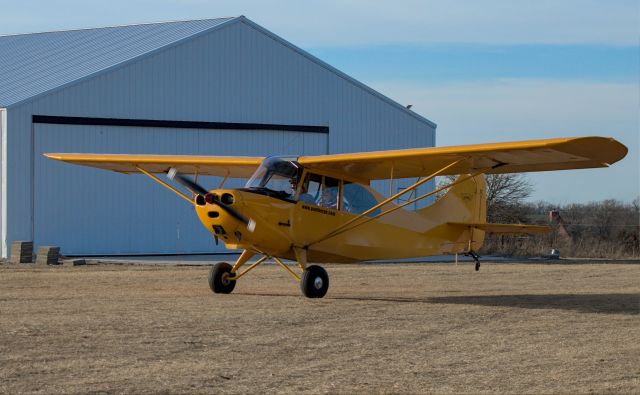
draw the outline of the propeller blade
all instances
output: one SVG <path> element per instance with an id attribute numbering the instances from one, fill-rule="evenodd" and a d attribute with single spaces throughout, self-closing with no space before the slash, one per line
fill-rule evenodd
<path id="1" fill-rule="evenodd" d="M 196 183 L 188 177 L 180 174 L 176 168 L 170 168 L 167 174 L 168 178 L 180 184 L 190 191 L 195 194 L 201 195 L 205 197 L 209 196 L 213 197 L 206 202 L 217 205 L 231 216 L 244 224 L 250 232 L 254 232 L 256 224 L 254 220 L 246 217 L 230 206 L 220 201 L 217 195 L 211 194 L 203 187 Z"/>
<path id="2" fill-rule="evenodd" d="M 248 218 L 241 214 L 235 209 L 223 203 L 217 199 L 213 199 L 213 203 L 217 205 L 224 210 L 230 215 L 236 219 L 244 224 L 250 232 L 254 232 L 256 224 L 254 220 L 250 218 Z"/>
<path id="3" fill-rule="evenodd" d="M 203 195 L 204 197 L 208 192 L 206 189 L 199 185 L 189 178 L 185 176 L 178 173 L 176 168 L 170 168 L 167 173 L 167 177 L 171 180 L 175 181 L 183 186 L 195 194 Z"/>

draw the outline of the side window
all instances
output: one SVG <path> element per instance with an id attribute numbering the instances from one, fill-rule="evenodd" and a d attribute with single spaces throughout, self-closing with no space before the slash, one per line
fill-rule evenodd
<path id="1" fill-rule="evenodd" d="M 365 188 L 358 184 L 344 181 L 343 188 L 343 193 L 342 210 L 355 214 L 360 214 L 373 207 L 378 203 L 374 196 Z M 381 212 L 379 207 L 367 216 L 371 217 L 374 216 Z"/>
<path id="2" fill-rule="evenodd" d="M 317 175 L 315 174 L 307 173 L 301 189 L 300 191 L 300 195 L 298 200 L 304 203 L 316 205 L 321 199 L 322 193 L 322 176 Z"/>
<path id="3" fill-rule="evenodd" d="M 338 202 L 340 181 L 337 179 L 324 176 L 324 187 L 322 197 L 322 201 L 321 206 L 332 209 L 338 209 Z"/>
<path id="4" fill-rule="evenodd" d="M 299 201 L 304 203 L 311 204 L 333 209 L 338 209 L 339 205 L 340 180 L 333 178 L 310 173 L 307 173 L 301 188 L 299 197 Z"/>

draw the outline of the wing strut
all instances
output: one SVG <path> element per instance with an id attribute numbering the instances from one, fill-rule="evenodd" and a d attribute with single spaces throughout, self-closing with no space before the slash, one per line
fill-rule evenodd
<path id="1" fill-rule="evenodd" d="M 458 159 L 433 173 L 428 177 L 413 184 L 409 187 L 397 193 L 358 215 L 354 218 L 341 225 L 320 239 L 308 244 L 307 246 L 314 244 L 327 239 L 327 238 L 332 237 L 339 233 L 342 233 L 341 230 L 371 213 L 402 195 L 417 188 L 419 186 L 432 179 L 448 169 L 462 161 L 464 159 Z"/>
<path id="2" fill-rule="evenodd" d="M 195 204 L 193 200 L 184 194 L 165 182 L 160 179 L 156 176 L 140 167 L 136 166 L 137 170 L 138 170 L 152 179 L 175 193 L 193 205 Z"/>
<path id="3" fill-rule="evenodd" d="M 419 186 L 432 179 L 465 159 L 460 159 L 452 162 L 423 179 L 418 181 L 407 188 L 386 199 L 369 209 L 343 224 L 319 239 L 307 244 L 305 248 L 346 232 L 366 223 L 397 210 L 417 201 L 454 186 L 491 169 L 492 167 L 483 168 L 473 174 L 461 178 L 449 184 L 410 200 L 400 205 L 378 214 L 372 217 L 369 217 L 353 226 L 349 226 L 388 203 L 402 195 L 414 190 Z"/>
<path id="4" fill-rule="evenodd" d="M 357 217 L 341 226 L 320 239 L 308 244 L 307 247 L 356 228 L 373 220 L 388 214 L 415 202 L 425 198 L 446 189 L 448 189 L 467 180 L 485 172 L 493 167 L 488 167 L 469 175 L 460 178 L 456 181 L 415 198 L 404 203 L 382 212 L 372 217 L 367 217 L 365 220 L 347 228 L 346 225 L 354 222 L 355 220 L 362 219 L 365 214 L 361 214 Z M 412 185 L 413 188 L 418 183 Z"/>

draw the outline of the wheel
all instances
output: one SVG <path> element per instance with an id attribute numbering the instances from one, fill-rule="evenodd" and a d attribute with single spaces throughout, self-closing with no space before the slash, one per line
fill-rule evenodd
<path id="1" fill-rule="evenodd" d="M 303 272 L 300 285 L 303 294 L 309 298 L 320 298 L 324 297 L 328 290 L 329 284 L 329 278 L 327 272 L 321 266 L 313 265 L 306 268 Z"/>
<path id="2" fill-rule="evenodd" d="M 229 280 L 229 277 L 231 277 L 231 272 L 232 266 L 225 262 L 219 262 L 214 265 L 211 269 L 209 273 L 208 282 L 211 290 L 215 293 L 221 293 L 228 294 L 232 292 L 235 286 L 236 280 Z"/>

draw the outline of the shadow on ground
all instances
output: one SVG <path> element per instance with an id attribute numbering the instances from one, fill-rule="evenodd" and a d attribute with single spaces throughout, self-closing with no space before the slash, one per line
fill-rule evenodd
<path id="1" fill-rule="evenodd" d="M 447 304 L 455 304 L 520 308 L 531 309 L 553 309 L 577 311 L 583 313 L 620 314 L 636 315 L 640 314 L 640 294 L 626 293 L 619 294 L 611 293 L 607 294 L 560 294 L 538 295 L 532 294 L 510 295 L 487 295 L 451 296 L 420 298 L 402 297 L 333 296 L 329 295 L 324 299 L 337 300 L 372 301 L 402 303 Z M 245 295 L 276 297 L 296 297 L 296 295 L 286 294 L 241 293 Z"/>
<path id="2" fill-rule="evenodd" d="M 492 295 L 470 296 L 450 296 L 429 298 L 429 303 L 456 304 L 463 304 L 489 306 L 512 307 L 532 309 L 551 309 L 570 310 L 585 313 L 624 314 L 640 314 L 640 294 L 566 294 L 532 295 L 525 294 L 523 295 Z"/>

